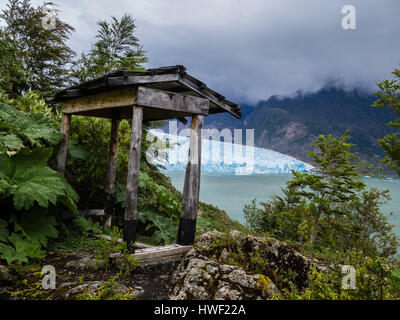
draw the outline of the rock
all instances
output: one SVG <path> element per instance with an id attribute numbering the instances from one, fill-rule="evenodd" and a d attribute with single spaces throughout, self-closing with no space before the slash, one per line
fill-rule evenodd
<path id="1" fill-rule="evenodd" d="M 138 286 L 136 286 L 132 292 L 130 293 L 132 294 L 130 294 L 133 299 L 137 299 L 139 297 L 143 294 L 144 294 L 144 289 L 142 287 Z"/>
<path id="2" fill-rule="evenodd" d="M 10 279 L 10 273 L 9 269 L 5 266 L 4 265 L 0 265 L 0 282 L 1 280 L 6 281 Z"/>
<path id="3" fill-rule="evenodd" d="M 222 251 L 222 252 L 219 259 L 222 261 L 228 261 L 229 255 L 228 251 L 225 247 Z"/>
<path id="4" fill-rule="evenodd" d="M 74 287 L 68 290 L 65 295 L 65 298 L 71 298 L 84 293 L 88 293 L 93 296 L 97 295 L 100 288 L 105 282 L 101 281 L 91 281 Z M 123 284 L 117 283 L 113 290 L 113 294 L 129 294 L 134 300 L 144 293 L 143 288 L 138 286 L 133 288 L 134 289 L 129 288 Z M 65 283 L 59 286 L 61 287 L 68 287 L 75 284 L 73 283 Z"/>
<path id="5" fill-rule="evenodd" d="M 58 289 L 62 289 L 65 288 L 70 287 L 77 284 L 76 282 L 64 282 L 66 283 L 61 283 L 58 288 Z"/>
<path id="6" fill-rule="evenodd" d="M 91 282 L 85 283 L 77 286 L 67 291 L 65 295 L 65 298 L 69 298 L 77 295 L 85 293 L 89 293 L 91 295 L 95 295 L 100 287 L 103 283 L 102 281 L 93 281 Z"/>
<path id="7" fill-rule="evenodd" d="M 66 263 L 65 267 L 73 268 L 82 269 L 92 268 L 96 266 L 97 262 L 97 260 L 95 259 L 93 254 L 84 253 L 81 253 L 77 254 L 72 254 L 67 256 L 67 258 L 71 260 Z"/>
<path id="8" fill-rule="evenodd" d="M 215 231 L 202 234 L 193 247 L 182 261 L 172 278 L 172 291 L 169 297 L 174 300 L 189 299 L 214 299 L 221 300 L 226 299 L 230 300 L 255 299 L 270 299 L 278 290 L 274 282 L 278 281 L 278 275 L 289 274 L 294 284 L 301 289 L 308 285 L 308 276 L 312 267 L 322 271 L 323 266 L 319 265 L 317 260 L 308 258 L 302 255 L 291 246 L 271 238 L 263 238 L 240 234 L 237 230 L 228 235 Z M 230 252 L 235 252 L 236 255 L 241 255 L 240 261 L 243 265 L 236 261 L 234 256 L 230 257 Z M 234 265 L 228 264 L 232 259 L 238 263 Z M 253 273 L 249 263 L 253 263 L 252 267 L 258 271 Z M 227 248 L 229 242 L 229 252 Z"/>
<path id="9" fill-rule="evenodd" d="M 270 299 L 277 290 L 271 280 L 267 288 L 259 281 L 260 275 L 251 274 L 237 266 L 221 264 L 206 257 L 202 256 L 196 259 L 191 258 L 185 268 L 185 262 L 179 267 L 173 278 L 174 289 L 169 299 L 176 300 L 198 299 L 205 300 L 213 299 L 218 300 L 231 300 L 254 299 L 260 298 L 265 299 Z"/>

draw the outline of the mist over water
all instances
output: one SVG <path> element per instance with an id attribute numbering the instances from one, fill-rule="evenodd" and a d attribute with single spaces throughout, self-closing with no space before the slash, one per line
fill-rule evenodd
<path id="1" fill-rule="evenodd" d="M 225 210 L 231 218 L 244 224 L 243 207 L 254 199 L 257 199 L 257 202 L 270 200 L 273 195 L 282 195 L 281 189 L 292 176 L 289 173 L 284 175 L 263 175 L 241 176 L 213 176 L 201 175 L 200 201 L 214 205 L 221 209 Z M 385 213 L 388 218 L 390 223 L 395 225 L 395 232 L 400 236 L 400 179 L 389 179 L 363 178 L 369 189 L 374 187 L 380 190 L 390 190 L 391 200 L 380 208 Z M 167 175 L 171 177 L 172 182 L 177 189 L 183 191 L 183 186 L 185 173 L 176 173 L 166 172 Z"/>

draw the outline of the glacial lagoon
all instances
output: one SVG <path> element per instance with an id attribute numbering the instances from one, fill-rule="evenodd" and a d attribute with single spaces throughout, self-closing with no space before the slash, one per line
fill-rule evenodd
<path id="1" fill-rule="evenodd" d="M 244 205 L 250 203 L 252 199 L 257 199 L 257 201 L 265 201 L 269 199 L 274 195 L 282 195 L 281 187 L 284 187 L 286 182 L 291 178 L 291 174 L 282 174 L 278 175 L 264 175 L 232 176 L 201 175 L 201 185 L 200 200 L 204 202 L 212 204 L 226 211 L 231 218 L 244 224 L 243 210 Z M 382 206 L 382 211 L 388 216 L 390 223 L 395 224 L 395 232 L 400 236 L 400 179 L 389 179 L 363 178 L 369 189 L 373 187 L 383 190 L 390 190 L 390 194 L 392 199 Z M 179 190 L 183 190 L 184 172 L 167 172 L 165 173 L 170 176 L 175 187 Z"/>

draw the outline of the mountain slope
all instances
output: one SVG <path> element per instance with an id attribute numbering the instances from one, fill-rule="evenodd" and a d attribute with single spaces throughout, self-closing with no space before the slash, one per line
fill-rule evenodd
<path id="1" fill-rule="evenodd" d="M 243 120 L 244 128 L 255 128 L 256 145 L 290 155 L 307 162 L 307 151 L 312 150 L 311 144 L 319 134 L 332 134 L 339 137 L 348 129 L 352 137 L 351 142 L 357 145 L 352 149 L 359 153 L 360 157 L 372 163 L 378 163 L 384 155 L 377 141 L 391 131 L 385 124 L 394 119 L 395 115 L 391 109 L 378 109 L 371 107 L 375 100 L 375 96 L 357 91 L 347 92 L 341 89 L 329 87 L 315 93 L 280 99 L 274 96 L 266 101 L 260 101 L 251 114 Z"/>

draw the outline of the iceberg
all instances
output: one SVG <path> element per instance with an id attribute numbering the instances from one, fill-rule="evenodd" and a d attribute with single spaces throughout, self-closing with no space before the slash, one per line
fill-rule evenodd
<path id="1" fill-rule="evenodd" d="M 298 160 L 293 157 L 267 149 L 220 141 L 208 140 L 203 139 L 202 142 L 202 151 L 201 166 L 202 174 L 211 175 L 269 175 L 286 174 L 294 170 L 298 172 L 308 172 L 312 170 L 314 166 Z M 190 139 L 188 136 L 175 135 L 163 132 L 160 130 L 153 129 L 149 131 L 150 135 L 147 140 L 151 142 L 150 147 L 147 152 L 147 160 L 151 163 L 162 166 L 169 172 L 184 172 L 186 169 Z"/>

